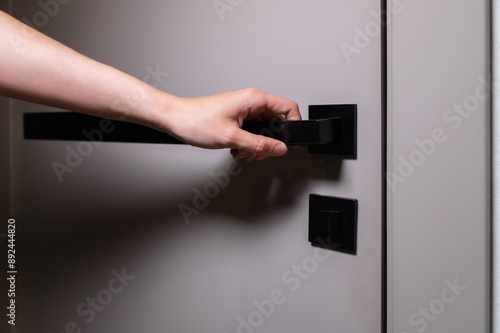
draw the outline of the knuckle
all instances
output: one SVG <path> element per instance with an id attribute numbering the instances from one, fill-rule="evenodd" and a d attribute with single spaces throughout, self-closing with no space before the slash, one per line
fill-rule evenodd
<path id="1" fill-rule="evenodd" d="M 301 117 L 299 110 L 299 106 L 298 103 L 294 102 L 295 101 L 290 101 L 287 107 L 287 111 L 285 114 L 286 117 L 290 116 L 297 120 L 302 118 Z"/>
<path id="2" fill-rule="evenodd" d="M 238 136 L 237 132 L 238 132 L 236 129 L 232 128 L 228 128 L 227 127 L 220 137 L 219 141 L 219 145 L 225 148 L 232 146 L 236 141 Z"/>
<path id="3" fill-rule="evenodd" d="M 262 93 L 262 91 L 254 87 L 248 87 L 250 88 L 246 88 L 245 91 L 248 95 L 253 96 L 254 96 L 258 95 Z"/>
<path id="4" fill-rule="evenodd" d="M 252 87 L 245 89 L 245 97 L 250 101 L 259 103 L 258 102 L 263 99 L 264 95 L 264 92 L 256 88 Z"/>
<path id="5" fill-rule="evenodd" d="M 266 140 L 264 137 L 260 137 L 254 149 L 256 155 L 261 155 L 265 153 L 266 151 Z"/>

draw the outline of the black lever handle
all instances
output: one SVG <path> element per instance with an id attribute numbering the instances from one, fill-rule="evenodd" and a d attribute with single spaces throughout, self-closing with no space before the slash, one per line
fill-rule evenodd
<path id="1" fill-rule="evenodd" d="M 308 145 L 311 153 L 335 154 L 344 155 L 356 155 L 356 109 L 356 105 L 347 104 L 345 105 L 315 105 L 309 106 L 309 120 L 298 121 L 244 122 L 243 129 L 253 133 L 275 138 L 291 145 Z M 24 139 L 56 140 L 119 142 L 144 143 L 183 144 L 178 139 L 150 128 L 122 121 L 112 121 L 97 117 L 71 112 L 58 112 L 54 113 L 30 113 L 24 114 Z"/>
<path id="2" fill-rule="evenodd" d="M 282 141 L 288 145 L 320 145 L 333 142 L 341 129 L 341 117 L 333 117 L 331 118 L 311 120 L 291 121 L 252 122 L 245 122 L 242 127 L 245 131 L 273 138 Z"/>

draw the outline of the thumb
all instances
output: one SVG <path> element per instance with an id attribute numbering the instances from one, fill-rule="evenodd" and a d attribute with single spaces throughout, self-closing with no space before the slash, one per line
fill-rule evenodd
<path id="1" fill-rule="evenodd" d="M 266 157 L 271 156 L 280 156 L 285 154 L 288 150 L 286 145 L 281 141 L 270 138 L 260 135 L 256 135 L 243 130 L 238 131 L 238 139 L 234 143 L 234 148 L 252 153 L 253 155 Z"/>

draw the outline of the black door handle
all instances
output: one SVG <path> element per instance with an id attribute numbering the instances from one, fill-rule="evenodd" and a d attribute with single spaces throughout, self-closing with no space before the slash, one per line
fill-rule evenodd
<path id="1" fill-rule="evenodd" d="M 332 117 L 330 118 L 312 120 L 290 121 L 253 122 L 244 122 L 242 129 L 252 133 L 270 137 L 282 141 L 288 145 L 321 145 L 332 142 L 336 140 L 336 136 L 341 128 L 341 117 Z"/>
<path id="2" fill-rule="evenodd" d="M 307 145 L 311 153 L 347 155 L 356 155 L 357 137 L 356 131 L 357 121 L 357 106 L 353 104 L 346 104 L 342 105 L 309 105 L 309 120 L 297 121 L 244 122 L 243 129 L 253 133 L 275 138 L 289 145 Z M 24 113 L 24 139 L 56 140 L 119 142 L 177 144 L 184 143 L 177 139 L 164 133 L 140 125 L 119 121 L 112 121 L 97 117 L 71 112 L 57 112 L 53 113 Z"/>
<path id="3" fill-rule="evenodd" d="M 357 151 L 357 106 L 353 104 L 346 104 L 342 105 L 309 105 L 309 120 L 295 121 L 245 122 L 242 128 L 252 133 L 258 134 L 277 139 L 284 142 L 289 145 L 308 145 L 310 153 L 315 153 L 345 155 L 356 155 Z"/>

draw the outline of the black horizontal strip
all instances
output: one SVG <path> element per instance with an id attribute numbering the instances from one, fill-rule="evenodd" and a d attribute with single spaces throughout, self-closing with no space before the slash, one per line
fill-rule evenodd
<path id="1" fill-rule="evenodd" d="M 30 113 L 24 114 L 24 139 L 46 140 L 87 141 L 141 143 L 183 144 L 183 142 L 169 135 L 144 126 L 126 122 L 106 119 L 78 113 L 70 112 L 57 112 L 53 113 Z"/>
<path id="2" fill-rule="evenodd" d="M 143 126 L 126 122 L 106 119 L 73 112 L 54 112 L 50 113 L 30 113 L 24 114 L 24 138 L 32 140 L 96 141 L 111 142 L 145 143 L 174 144 L 183 144 L 183 142 L 165 133 Z M 274 138 L 290 145 L 319 145 L 334 141 L 334 130 L 339 127 L 340 117 L 333 118 L 297 121 L 244 122 L 243 129 L 252 133 Z"/>

